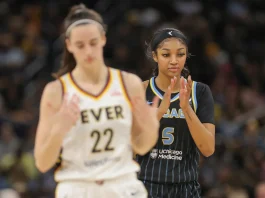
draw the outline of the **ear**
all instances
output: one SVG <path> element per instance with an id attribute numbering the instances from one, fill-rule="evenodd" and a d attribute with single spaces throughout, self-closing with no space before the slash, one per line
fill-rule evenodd
<path id="1" fill-rule="evenodd" d="M 72 46 L 69 39 L 67 38 L 65 41 L 66 47 L 69 52 L 72 53 Z"/>
<path id="2" fill-rule="evenodd" d="M 152 52 L 152 56 L 154 61 L 157 62 L 158 62 L 157 56 L 155 52 L 153 50 Z"/>
<path id="3" fill-rule="evenodd" d="M 102 40 L 102 46 L 104 47 L 106 45 L 107 39 L 105 34 L 104 34 L 101 36 Z"/>

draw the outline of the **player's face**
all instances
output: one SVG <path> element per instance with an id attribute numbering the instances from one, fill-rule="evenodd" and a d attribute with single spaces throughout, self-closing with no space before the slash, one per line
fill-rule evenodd
<path id="1" fill-rule="evenodd" d="M 99 62 L 103 61 L 103 47 L 104 47 L 106 43 L 106 39 L 105 35 L 99 28 L 96 24 L 85 24 L 87 25 L 82 25 L 74 27 L 71 31 L 69 39 L 66 40 L 66 43 L 68 51 L 72 53 L 78 65 L 87 67 L 86 66 Z"/>
<path id="2" fill-rule="evenodd" d="M 159 69 L 159 73 L 162 73 L 167 76 L 171 77 L 176 76 L 180 76 L 185 64 L 187 56 L 187 50 L 186 45 L 183 44 L 179 39 L 175 38 L 171 38 L 164 40 L 158 47 L 155 54 L 153 51 L 153 56 L 154 60 L 158 63 Z"/>

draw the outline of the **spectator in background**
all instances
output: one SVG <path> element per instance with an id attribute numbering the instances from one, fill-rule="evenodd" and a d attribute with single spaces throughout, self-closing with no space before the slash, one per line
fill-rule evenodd
<path id="1" fill-rule="evenodd" d="M 250 198 L 254 197 L 256 184 L 265 180 L 265 153 L 261 146 L 265 141 L 265 118 L 264 114 L 265 90 L 265 36 L 265 0 L 235 0 L 189 1 L 185 0 L 139 1 L 125 0 L 122 4 L 103 0 L 86 1 L 89 8 L 94 8 L 102 14 L 108 23 L 108 40 L 105 50 L 108 65 L 135 72 L 143 79 L 148 79 L 152 72 L 152 67 L 146 59 L 143 53 L 145 45 L 144 39 L 160 26 L 175 27 L 183 31 L 189 38 L 189 49 L 193 56 L 187 63 L 191 72 L 193 79 L 208 84 L 211 88 L 215 100 L 216 134 L 216 150 L 214 155 L 207 160 L 201 159 L 200 181 L 204 198 L 227 198 L 226 186 L 233 172 L 239 171 L 238 183 L 248 192 Z M 51 78 L 50 73 L 58 67 L 61 52 L 63 39 L 59 40 L 61 33 L 61 23 L 67 11 L 72 4 L 70 0 L 66 0 L 62 3 L 54 1 L 29 1 L 5 0 L 0 2 L 0 36 L 6 38 L 0 40 L 1 45 L 0 54 L 4 58 L 0 60 L 0 123 L 4 123 L 7 119 L 13 125 L 12 129 L 15 133 L 14 138 L 21 142 L 27 141 L 27 153 L 32 150 L 32 135 L 28 135 L 32 129 L 31 125 L 38 120 L 38 108 L 41 94 L 44 86 Z M 52 171 L 29 182 L 32 188 L 28 188 L 28 198 L 53 197 L 53 188 L 50 182 L 53 178 Z M 11 176 L 0 174 L 0 188 L 10 187 L 7 180 Z M 12 54 L 13 72 L 3 69 L 11 66 L 4 66 L 8 54 Z M 256 118 L 252 124 L 248 121 L 251 117 Z M 261 113 L 255 113 L 257 108 Z M 256 124 L 258 130 L 253 130 Z M 1 144 L 5 142 L 0 138 Z"/>
<path id="2" fill-rule="evenodd" d="M 20 142 L 18 138 L 17 138 L 12 124 L 7 122 L 0 124 L 0 159 L 1 159 L 6 155 L 12 154 L 10 155 L 12 155 L 18 150 Z"/>

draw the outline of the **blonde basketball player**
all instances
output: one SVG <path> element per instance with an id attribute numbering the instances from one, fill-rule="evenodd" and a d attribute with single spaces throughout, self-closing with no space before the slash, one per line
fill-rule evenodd
<path id="1" fill-rule="evenodd" d="M 139 171 L 139 165 L 132 160 L 132 149 L 142 155 L 148 152 L 155 144 L 157 140 L 159 123 L 155 113 L 158 100 L 154 99 L 152 108 L 146 104 L 144 91 L 140 80 L 137 76 L 108 67 L 104 64 L 103 49 L 106 42 L 104 25 L 101 16 L 93 10 L 88 9 L 83 5 L 79 5 L 72 8 L 65 21 L 65 41 L 66 45 L 61 69 L 57 74 L 58 80 L 48 83 L 44 90 L 41 102 L 40 116 L 35 145 L 35 153 L 36 165 L 41 172 L 45 172 L 52 168 L 58 162 L 59 166 L 55 173 L 55 179 L 58 183 L 56 191 L 56 198 L 98 198 L 102 197 L 113 198 L 147 197 L 146 191 L 142 183 L 137 180 L 136 172 Z"/>

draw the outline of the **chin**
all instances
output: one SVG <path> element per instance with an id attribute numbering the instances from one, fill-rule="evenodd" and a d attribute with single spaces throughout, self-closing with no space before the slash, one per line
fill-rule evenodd
<path id="1" fill-rule="evenodd" d="M 168 76 L 172 78 L 172 77 L 176 76 L 176 77 L 180 76 L 180 73 L 178 72 L 168 72 L 167 75 Z"/>
<path id="2" fill-rule="evenodd" d="M 83 66 L 86 68 L 92 67 L 90 66 L 93 65 L 94 62 L 92 61 L 84 61 Z"/>

